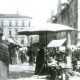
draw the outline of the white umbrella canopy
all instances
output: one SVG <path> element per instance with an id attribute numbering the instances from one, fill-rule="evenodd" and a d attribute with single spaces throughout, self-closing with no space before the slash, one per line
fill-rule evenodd
<path id="1" fill-rule="evenodd" d="M 51 33 L 64 31 L 70 31 L 77 30 L 68 26 L 63 25 L 54 23 L 44 23 L 46 24 L 41 24 L 34 27 L 28 27 L 23 30 L 19 31 L 18 34 L 21 35 L 36 35 L 43 34 L 48 33 L 46 34 Z"/>

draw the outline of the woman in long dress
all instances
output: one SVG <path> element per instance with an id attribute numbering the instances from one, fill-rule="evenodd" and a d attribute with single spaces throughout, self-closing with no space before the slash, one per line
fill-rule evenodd
<path id="1" fill-rule="evenodd" d="M 40 50 L 39 51 L 36 59 L 36 63 L 35 74 L 38 75 L 42 75 L 46 74 L 47 70 L 46 72 L 46 67 L 45 54 L 45 50 L 44 49 L 45 45 L 42 45 Z"/>

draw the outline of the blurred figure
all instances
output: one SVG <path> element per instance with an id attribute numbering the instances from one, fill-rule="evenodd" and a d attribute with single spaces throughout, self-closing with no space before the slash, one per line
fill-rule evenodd
<path id="1" fill-rule="evenodd" d="M 12 48 L 12 64 L 17 64 L 17 56 L 15 51 L 16 51 L 15 47 L 13 50 Z"/>
<path id="2" fill-rule="evenodd" d="M 73 71 L 76 71 L 77 63 L 77 59 L 74 57 L 72 61 L 73 67 Z"/>
<path id="3" fill-rule="evenodd" d="M 43 45 L 45 44 L 41 45 L 41 47 L 39 51 L 36 59 L 36 63 L 35 74 L 38 75 L 42 75 L 46 74 L 47 70 L 46 72 L 46 64 L 47 64 L 45 60 L 46 60 L 45 53 L 45 45 Z"/>
<path id="4" fill-rule="evenodd" d="M 25 62 L 27 62 L 27 50 L 25 48 L 24 52 L 25 54 Z"/>
<path id="5" fill-rule="evenodd" d="M 12 64 L 12 48 L 13 50 L 12 45 L 11 43 L 9 44 L 8 45 L 8 49 L 10 57 L 9 59 L 9 63 Z"/>
<path id="6" fill-rule="evenodd" d="M 25 55 L 23 51 L 21 51 L 20 55 L 21 53 L 21 62 L 24 63 L 25 57 Z"/>
<path id="7" fill-rule="evenodd" d="M 29 56 L 29 65 L 33 65 L 34 61 L 34 52 L 32 48 L 33 47 L 29 47 L 29 51 L 28 49 L 27 55 Z"/>
<path id="8" fill-rule="evenodd" d="M 15 52 L 17 56 L 17 64 L 20 64 L 21 62 L 20 56 L 20 52 L 19 47 L 17 47 Z"/>

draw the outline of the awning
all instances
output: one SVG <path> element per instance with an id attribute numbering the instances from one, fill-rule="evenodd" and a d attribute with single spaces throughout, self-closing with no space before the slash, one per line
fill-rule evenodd
<path id="1" fill-rule="evenodd" d="M 12 38 L 7 38 L 8 42 L 12 43 L 17 44 Z"/>
<path id="2" fill-rule="evenodd" d="M 80 45 L 80 43 L 78 43 L 75 45 L 79 47 Z"/>
<path id="3" fill-rule="evenodd" d="M 58 40 L 53 40 L 46 46 L 49 47 L 59 47 L 63 45 L 66 40 L 67 39 L 62 39 Z"/>
<path id="4" fill-rule="evenodd" d="M 6 40 L 10 43 L 12 43 L 16 45 L 21 46 L 13 39 L 15 38 L 10 37 L 12 38 L 7 38 Z"/>

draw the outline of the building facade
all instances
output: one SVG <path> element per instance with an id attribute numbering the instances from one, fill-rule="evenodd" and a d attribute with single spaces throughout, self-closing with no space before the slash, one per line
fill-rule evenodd
<path id="1" fill-rule="evenodd" d="M 77 20 L 78 24 L 77 22 L 78 30 L 78 37 L 77 38 L 78 42 L 76 43 L 80 43 L 80 0 L 78 0 L 78 6 L 77 7 L 78 9 L 76 14 L 78 14 L 77 16 L 78 18 Z"/>
<path id="2" fill-rule="evenodd" d="M 73 28 L 77 30 L 78 31 L 71 31 L 70 35 L 71 33 L 71 45 L 76 45 L 79 41 L 80 43 L 80 26 L 79 28 L 80 22 L 79 24 L 80 18 L 80 0 L 58 0 L 57 13 L 56 15 L 51 15 L 51 19 L 48 20 L 48 22 L 52 23 L 56 23 L 64 25 L 66 25 Z M 67 32 L 56 32 L 58 33 L 48 34 L 47 37 L 47 44 L 52 40 L 58 39 L 62 39 L 67 38 Z M 40 43 L 45 43 L 46 36 L 44 35 L 42 36 L 41 34 L 40 39 Z"/>
<path id="3" fill-rule="evenodd" d="M 0 14 L 0 27 L 4 28 L 3 29 L 3 34 L 6 38 L 10 38 L 11 37 L 19 44 L 24 47 L 26 47 L 28 43 L 27 44 L 28 40 L 27 42 L 27 36 L 23 35 L 18 35 L 18 31 L 19 31 L 27 27 L 30 27 L 32 18 L 27 16 L 25 16 L 18 14 Z"/>
<path id="4" fill-rule="evenodd" d="M 56 19 L 56 23 L 57 23 L 61 24 L 66 25 L 73 28 L 78 30 L 78 17 L 79 19 L 78 15 L 78 11 L 79 13 L 78 8 L 79 2 L 78 1 L 80 0 L 67 0 L 64 2 L 61 1 L 63 0 L 59 0 L 57 9 L 57 13 L 54 21 L 53 22 L 54 24 Z M 71 34 L 71 44 L 73 45 L 77 44 L 77 41 L 78 35 L 77 31 L 72 31 Z M 57 38 L 62 38 L 63 36 L 63 38 L 67 36 L 65 32 L 61 32 L 61 34 L 60 32 L 58 36 L 60 36 Z"/>

